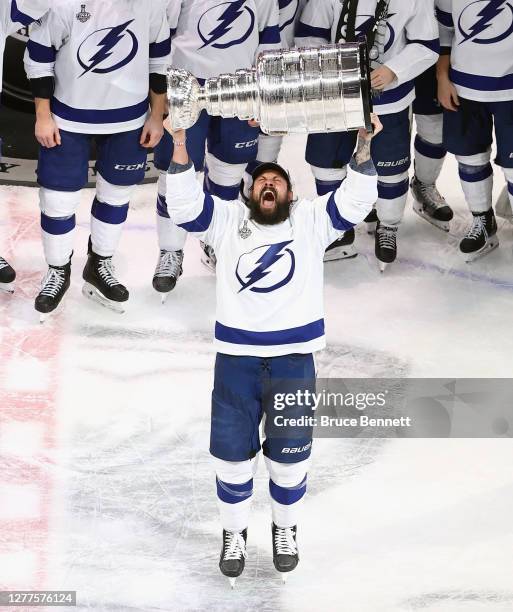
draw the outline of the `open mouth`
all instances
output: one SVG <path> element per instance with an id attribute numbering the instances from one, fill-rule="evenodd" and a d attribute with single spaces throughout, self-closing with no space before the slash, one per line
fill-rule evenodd
<path id="1" fill-rule="evenodd" d="M 265 209 L 270 209 L 275 207 L 276 201 L 276 194 L 273 189 L 267 188 L 262 192 L 261 197 L 261 207 Z"/>

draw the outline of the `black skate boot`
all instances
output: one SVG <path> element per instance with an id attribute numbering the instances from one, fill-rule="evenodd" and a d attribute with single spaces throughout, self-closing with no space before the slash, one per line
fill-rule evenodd
<path id="1" fill-rule="evenodd" d="M 375 208 L 373 208 L 369 214 L 367 216 L 364 221 L 366 223 L 367 227 L 367 233 L 370 235 L 374 235 L 376 231 L 377 227 L 378 219 L 377 212 Z"/>
<path id="2" fill-rule="evenodd" d="M 202 242 L 200 242 L 202 249 L 201 261 L 209 270 L 215 274 L 216 268 L 216 264 L 217 262 L 215 253 L 212 247 Z"/>
<path id="3" fill-rule="evenodd" d="M 12 268 L 4 258 L 0 257 L 0 291 L 8 293 L 14 293 L 14 283 L 16 276 L 15 270 Z"/>
<path id="4" fill-rule="evenodd" d="M 352 228 L 345 232 L 344 235 L 333 243 L 326 249 L 324 257 L 324 262 L 328 262 L 343 259 L 348 259 L 355 258 L 358 254 L 354 246 L 355 234 L 354 228 Z"/>
<path id="5" fill-rule="evenodd" d="M 234 587 L 236 578 L 240 576 L 244 570 L 246 554 L 247 528 L 240 532 L 231 532 L 223 529 L 223 545 L 220 557 L 219 567 L 222 573 L 229 578 L 232 589 Z"/>
<path id="6" fill-rule="evenodd" d="M 484 213 L 473 213 L 473 221 L 472 225 L 465 236 L 460 243 L 460 250 L 464 256 L 467 264 L 490 252 L 499 246 L 499 241 L 497 235 L 497 225 L 493 209 L 491 209 Z"/>
<path id="7" fill-rule="evenodd" d="M 375 238 L 375 255 L 378 261 L 381 272 L 382 272 L 386 269 L 387 265 L 395 261 L 397 254 L 397 246 L 396 239 L 398 227 L 384 225 L 378 222 Z"/>
<path id="8" fill-rule="evenodd" d="M 445 199 L 438 190 L 435 184 L 426 184 L 419 181 L 415 175 L 412 179 L 410 186 L 414 201 L 413 209 L 421 217 L 436 227 L 446 232 L 449 232 L 450 227 L 450 222 L 453 217 L 453 212 L 447 203 Z"/>
<path id="9" fill-rule="evenodd" d="M 152 283 L 155 290 L 162 294 L 162 304 L 167 298 L 168 293 L 172 291 L 175 287 L 178 279 L 182 274 L 183 250 L 173 251 L 160 250 L 159 260 L 158 261 Z"/>
<path id="10" fill-rule="evenodd" d="M 296 539 L 297 527 L 295 526 L 288 528 L 281 528 L 272 523 L 273 559 L 274 565 L 277 571 L 282 573 L 282 579 L 284 582 L 286 578 L 285 574 L 295 569 L 299 562 L 298 548 Z"/>
<path id="11" fill-rule="evenodd" d="M 41 290 L 35 300 L 35 310 L 40 313 L 40 322 L 43 323 L 48 315 L 57 308 L 70 285 L 71 267 L 71 261 L 63 266 L 49 266 L 47 273 L 42 281 Z"/>
<path id="12" fill-rule="evenodd" d="M 120 303 L 126 302 L 129 297 L 129 293 L 126 287 L 119 283 L 115 275 L 115 270 L 111 256 L 102 257 L 92 251 L 91 241 L 89 243 L 88 254 L 88 258 L 82 275 L 85 282 L 82 291 L 83 295 L 105 307 L 121 314 L 125 311 Z"/>

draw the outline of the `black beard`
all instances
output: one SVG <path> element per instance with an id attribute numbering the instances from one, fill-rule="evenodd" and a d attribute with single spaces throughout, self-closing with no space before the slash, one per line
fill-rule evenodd
<path id="1" fill-rule="evenodd" d="M 260 198 L 257 199 L 253 196 L 249 199 L 247 204 L 251 212 L 250 217 L 253 220 L 258 224 L 263 225 L 277 225 L 287 220 L 290 215 L 290 207 L 291 203 L 287 198 L 276 199 L 276 205 L 274 211 L 271 213 L 263 213 L 260 207 Z"/>

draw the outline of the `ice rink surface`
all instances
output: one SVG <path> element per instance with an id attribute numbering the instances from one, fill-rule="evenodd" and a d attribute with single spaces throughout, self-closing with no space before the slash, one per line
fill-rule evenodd
<path id="1" fill-rule="evenodd" d="M 155 185 L 139 187 L 116 259 L 118 276 L 132 291 L 127 313 L 120 316 L 84 299 L 81 294 L 81 273 L 85 260 L 91 192 L 84 191 L 72 269 L 73 283 L 59 314 L 40 326 L 32 305 L 44 270 L 36 188 L 0 188 L 0 252 L 18 268 L 16 295 L 0 294 L 0 589 L 76 589 L 79 611 L 193 611 L 454 612 L 504 612 L 513 610 L 513 448 L 511 430 L 496 440 L 354 439 L 316 440 L 299 538 L 301 563 L 284 586 L 272 565 L 267 478 L 262 464 L 256 480 L 246 570 L 232 592 L 217 568 L 220 540 L 214 481 L 208 454 L 209 411 L 213 369 L 214 278 L 201 266 L 197 241 L 188 239 L 183 276 L 165 306 L 150 285 L 158 252 L 154 219 Z M 320 377 L 513 377 L 513 226 L 499 219 L 500 249 L 470 266 L 462 261 L 456 246 L 469 221 L 453 158 L 448 158 L 439 187 L 456 211 L 451 237 L 437 230 L 411 212 L 411 200 L 398 238 L 399 258 L 381 277 L 373 256 L 373 240 L 361 227 L 357 232 L 358 259 L 326 264 L 326 305 L 329 348 L 318 357 Z M 303 139 L 290 138 L 280 160 L 291 169 L 298 194 L 313 195 L 313 179 L 302 159 Z M 505 182 L 501 173 L 496 172 L 496 196 Z"/>

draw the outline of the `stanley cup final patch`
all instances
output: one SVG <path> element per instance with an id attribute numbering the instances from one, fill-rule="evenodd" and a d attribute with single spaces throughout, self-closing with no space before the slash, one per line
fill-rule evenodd
<path id="1" fill-rule="evenodd" d="M 86 9 L 86 4 L 82 4 L 80 12 L 76 14 L 76 17 L 78 21 L 82 23 L 86 23 L 91 17 L 91 15 Z"/>

